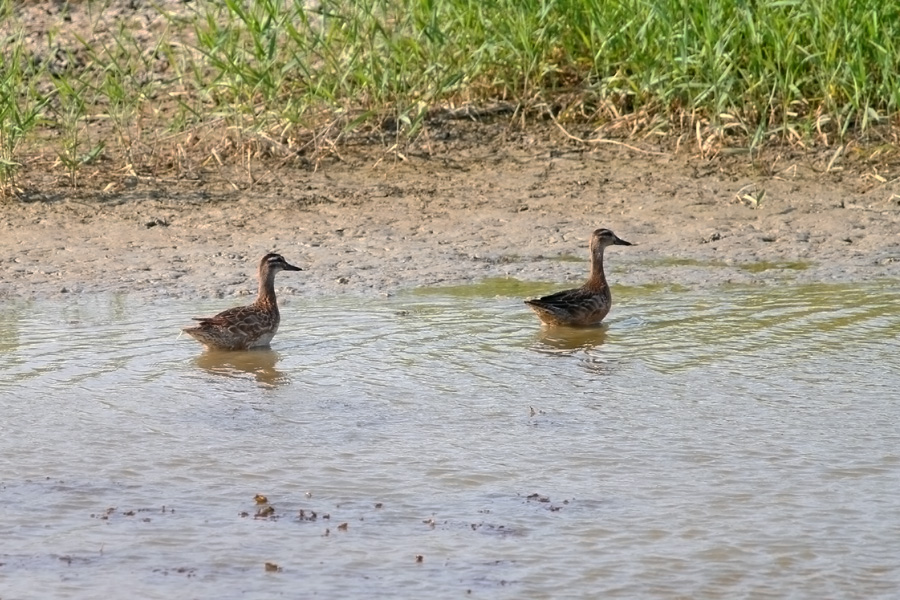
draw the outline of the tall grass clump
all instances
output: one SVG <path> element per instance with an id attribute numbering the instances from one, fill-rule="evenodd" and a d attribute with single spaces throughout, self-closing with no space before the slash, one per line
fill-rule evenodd
<path id="1" fill-rule="evenodd" d="M 562 46 L 565 24 L 552 3 L 530 1 L 490 3 L 424 0 L 362 0 L 351 2 L 324 0 L 312 6 L 304 0 L 263 0 L 253 3 L 225 0 L 220 4 L 206 5 L 204 15 L 196 21 L 196 38 L 206 69 L 197 69 L 197 90 L 209 90 L 217 103 L 240 107 L 243 112 L 267 119 L 273 114 L 289 123 L 310 125 L 318 120 L 343 116 L 350 125 L 391 117 L 390 122 L 414 132 L 429 110 L 459 103 L 492 103 L 499 100 L 526 104 L 554 93 L 563 84 L 570 87 L 581 83 Z"/>
<path id="2" fill-rule="evenodd" d="M 93 92 L 97 98 L 97 117 L 108 122 L 113 136 L 112 140 L 124 155 L 127 162 L 126 167 L 129 171 L 140 170 L 143 160 L 141 148 L 143 144 L 144 128 L 159 126 L 153 117 L 160 90 L 165 85 L 161 79 L 153 75 L 161 60 L 163 40 L 157 39 L 148 47 L 143 47 L 131 31 L 119 22 L 111 41 L 92 43 L 83 39 L 79 40 L 96 72 L 92 84 Z"/>
<path id="3" fill-rule="evenodd" d="M 593 58 L 594 75 L 599 93 L 621 93 L 633 108 L 642 105 L 657 106 L 674 119 L 682 110 L 712 120 L 737 121 L 759 141 L 772 134 L 797 139 L 824 127 L 841 137 L 852 127 L 859 133 L 896 115 L 900 104 L 900 5 L 882 0 L 798 0 L 698 2 L 669 0 L 653 3 L 623 2 L 609 12 L 610 4 L 601 9 L 589 2 L 575 2 L 572 8 L 592 6 L 596 11 L 590 23 L 605 23 L 606 27 L 578 30 Z M 618 31 L 612 28 L 613 21 L 621 24 Z"/>
<path id="4" fill-rule="evenodd" d="M 38 77 L 38 69 L 21 55 L 21 45 L 13 42 L 9 53 L 0 53 L 0 187 L 4 192 L 14 185 L 15 176 L 21 165 L 18 161 L 18 149 L 37 125 L 47 101 L 36 90 L 34 84 Z"/>
<path id="5" fill-rule="evenodd" d="M 413 132 L 428 110 L 459 103 L 510 102 L 523 109 L 562 103 L 577 114 L 598 119 L 646 110 L 672 123 L 701 122 L 729 128 L 756 144 L 769 138 L 799 139 L 824 130 L 839 138 L 897 117 L 900 98 L 900 4 L 886 0 L 632 0 L 497 0 L 489 3 L 472 0 L 322 0 L 314 4 L 304 0 L 225 1 L 205 4 L 195 24 L 197 44 L 205 61 L 196 87 L 208 90 L 220 107 L 230 103 L 262 123 L 314 123 L 324 115 L 354 115 L 353 123 L 389 114 Z"/>

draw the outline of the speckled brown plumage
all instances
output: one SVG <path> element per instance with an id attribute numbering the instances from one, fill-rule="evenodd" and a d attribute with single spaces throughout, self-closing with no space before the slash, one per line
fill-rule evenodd
<path id="1" fill-rule="evenodd" d="M 280 316 L 274 289 L 274 280 L 276 273 L 282 270 L 291 271 L 300 271 L 301 269 L 286 262 L 281 255 L 270 253 L 262 258 L 259 265 L 259 289 L 256 301 L 250 305 L 228 309 L 211 317 L 194 318 L 200 323 L 196 326 L 184 328 L 183 331 L 211 349 L 228 350 L 243 350 L 251 348 L 267 346 L 277 331 L 280 321 Z"/>
<path id="2" fill-rule="evenodd" d="M 589 326 L 599 324 L 609 312 L 612 304 L 612 299 L 603 268 L 603 256 L 605 247 L 612 245 L 633 245 L 619 238 L 610 229 L 598 229 L 593 232 L 590 242 L 591 260 L 591 273 L 586 283 L 579 288 L 559 292 L 539 298 L 524 301 L 536 313 L 543 323 L 550 325 L 565 326 Z"/>

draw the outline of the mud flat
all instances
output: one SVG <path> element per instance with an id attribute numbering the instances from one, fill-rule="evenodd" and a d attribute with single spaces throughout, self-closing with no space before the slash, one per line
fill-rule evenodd
<path id="1" fill-rule="evenodd" d="M 3 267 L 0 298 L 38 298 L 97 292 L 139 294 L 145 297 L 221 297 L 255 293 L 255 266 L 262 253 L 277 249 L 306 272 L 278 280 L 282 295 L 387 295 L 418 286 L 454 285 L 496 276 L 571 284 L 585 276 L 588 234 L 596 227 L 608 227 L 636 246 L 610 250 L 606 260 L 613 284 L 719 285 L 724 283 L 843 282 L 900 277 L 900 180 L 865 165 L 827 173 L 810 155 L 773 161 L 765 170 L 745 160 L 707 162 L 690 156 L 648 154 L 613 145 L 590 149 L 567 147 L 545 130 L 546 137 L 460 141 L 441 154 L 386 160 L 365 153 L 313 169 L 282 168 L 266 171 L 249 184 L 239 171 L 196 181 L 128 178 L 104 193 L 45 185 L 27 198 L 5 200 L 0 211 L 0 263 Z"/>

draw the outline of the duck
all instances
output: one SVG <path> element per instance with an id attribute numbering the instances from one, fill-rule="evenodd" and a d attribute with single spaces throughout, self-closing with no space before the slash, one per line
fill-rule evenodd
<path id="1" fill-rule="evenodd" d="M 267 347 L 277 331 L 280 323 L 280 315 L 276 299 L 274 285 L 275 275 L 280 271 L 303 271 L 300 267 L 289 264 L 279 253 L 267 253 L 260 261 L 258 269 L 259 286 L 256 301 L 249 305 L 230 308 L 211 317 L 194 317 L 199 324 L 181 330 L 212 350 L 247 350 L 252 348 Z"/>
<path id="2" fill-rule="evenodd" d="M 524 300 L 526 304 L 533 310 L 544 324 L 554 326 L 586 327 L 598 325 L 608 314 L 612 305 L 611 293 L 605 275 L 603 265 L 604 249 L 611 245 L 631 246 L 632 244 L 620 238 L 609 229 L 602 228 L 594 231 L 590 239 L 591 269 L 589 278 L 580 288 L 561 291 L 544 297 Z"/>

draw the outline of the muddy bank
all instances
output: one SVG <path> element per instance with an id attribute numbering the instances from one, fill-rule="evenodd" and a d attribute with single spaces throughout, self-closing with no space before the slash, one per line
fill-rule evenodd
<path id="1" fill-rule="evenodd" d="M 471 146 L 438 156 L 376 161 L 364 156 L 310 171 L 286 167 L 257 179 L 253 185 L 230 185 L 227 175 L 214 182 L 128 178 L 112 193 L 59 189 L 22 199 L 6 199 L 0 208 L 0 298 L 56 297 L 84 293 L 127 293 L 149 298 L 172 296 L 223 297 L 254 293 L 255 264 L 263 253 L 275 249 L 306 271 L 279 276 L 282 295 L 384 295 L 419 286 L 460 284 L 494 276 L 574 284 L 585 276 L 588 237 L 593 228 L 608 227 L 636 246 L 610 249 L 606 258 L 612 284 L 636 285 L 654 283 L 706 286 L 726 283 L 831 282 L 900 278 L 900 175 L 860 168 L 826 173 L 811 160 L 782 161 L 767 173 L 746 163 L 709 163 L 686 157 L 649 155 L 615 145 L 586 151 L 553 144 Z"/>

